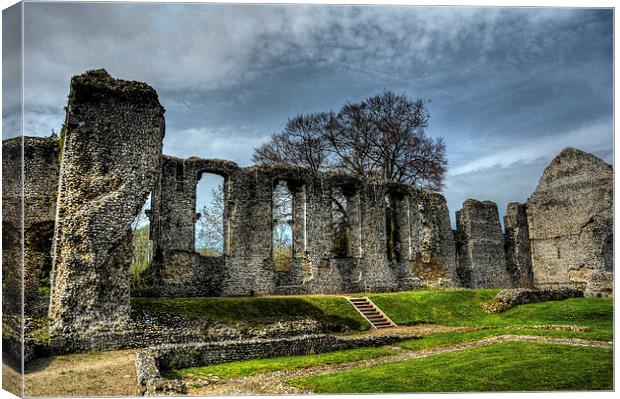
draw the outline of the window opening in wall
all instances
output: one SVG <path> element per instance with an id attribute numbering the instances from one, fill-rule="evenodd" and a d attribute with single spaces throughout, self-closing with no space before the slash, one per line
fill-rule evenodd
<path id="1" fill-rule="evenodd" d="M 47 221 L 39 223 L 33 225 L 26 230 L 24 235 L 25 243 L 25 249 L 27 253 L 24 256 L 31 259 L 38 268 L 40 266 L 37 283 L 37 291 L 40 296 L 49 297 L 51 288 L 50 277 L 52 266 L 52 248 L 53 240 L 54 222 Z M 29 296 L 29 291 L 24 294 Z M 19 246 L 19 237 L 17 243 Z M 9 248 L 8 246 L 3 248 Z"/>
<path id="2" fill-rule="evenodd" d="M 603 245 L 604 270 L 607 272 L 614 272 L 613 251 L 613 236 L 608 236 Z"/>
<path id="3" fill-rule="evenodd" d="M 332 191 L 332 206 L 331 213 L 333 242 L 332 253 L 335 258 L 345 258 L 351 256 L 351 238 L 352 230 L 347 212 L 348 202 L 347 197 L 344 193 L 342 187 L 334 187 Z"/>
<path id="4" fill-rule="evenodd" d="M 293 214 L 293 195 L 285 181 L 278 181 L 275 185 L 272 196 L 272 255 L 276 270 L 287 270 L 291 266 L 293 258 L 293 225 L 294 221 Z"/>
<path id="5" fill-rule="evenodd" d="M 151 197 L 150 193 L 142 208 L 131 224 L 133 249 L 133 256 L 130 268 L 131 276 L 131 288 L 132 292 L 138 292 L 146 290 L 152 285 L 152 273 L 153 243 L 150 237 L 150 220 L 148 216 L 150 212 L 151 202 Z"/>
<path id="6" fill-rule="evenodd" d="M 176 164 L 176 168 L 175 179 L 176 177 L 175 183 L 175 187 L 177 191 L 182 191 L 183 189 L 184 173 L 184 163 L 181 161 Z"/>
<path id="7" fill-rule="evenodd" d="M 401 258 L 402 245 L 400 238 L 400 227 L 398 222 L 397 205 L 397 200 L 393 194 L 387 193 L 384 197 L 386 221 L 386 248 L 388 260 L 391 262 L 400 262 Z"/>
<path id="8" fill-rule="evenodd" d="M 224 205 L 224 195 L 225 179 L 220 175 L 208 173 L 202 173 L 198 181 L 196 189 L 196 206 L 195 235 L 195 251 L 203 256 L 222 256 L 224 249 L 224 217 L 225 212 Z"/>

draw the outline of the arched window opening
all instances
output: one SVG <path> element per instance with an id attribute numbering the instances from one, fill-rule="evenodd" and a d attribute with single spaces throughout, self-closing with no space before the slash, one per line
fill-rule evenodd
<path id="1" fill-rule="evenodd" d="M 391 262 L 401 262 L 401 254 L 402 248 L 398 208 L 399 199 L 394 195 L 388 192 L 384 197 L 386 221 L 386 248 L 388 260 Z"/>
<path id="2" fill-rule="evenodd" d="M 195 240 L 195 251 L 202 256 L 208 256 L 215 257 L 224 255 L 224 220 L 225 216 L 224 195 L 225 179 L 220 175 L 208 173 L 202 173 L 198 181 L 196 189 L 196 201 Z"/>
<path id="3" fill-rule="evenodd" d="M 179 161 L 176 165 L 175 180 L 175 186 L 177 191 L 182 191 L 183 189 L 184 173 L 184 165 L 183 161 Z"/>
<path id="4" fill-rule="evenodd" d="M 149 217 L 151 204 L 151 196 L 150 193 L 142 208 L 131 224 L 133 249 L 133 256 L 130 268 L 131 274 L 131 291 L 142 291 L 148 289 L 152 282 L 152 268 L 151 268 L 153 257 L 153 243 L 150 237 L 150 221 Z"/>
<path id="5" fill-rule="evenodd" d="M 333 256 L 336 258 L 345 258 L 351 256 L 351 235 L 352 231 L 348 213 L 347 214 L 348 204 L 348 199 L 341 187 L 334 187 L 332 190 L 332 207 L 331 211 L 333 243 L 332 250 Z"/>
<path id="6" fill-rule="evenodd" d="M 291 266 L 293 258 L 293 226 L 294 222 L 293 211 L 293 195 L 285 181 L 277 181 L 274 188 L 272 196 L 272 255 L 276 270 L 287 270 Z"/>

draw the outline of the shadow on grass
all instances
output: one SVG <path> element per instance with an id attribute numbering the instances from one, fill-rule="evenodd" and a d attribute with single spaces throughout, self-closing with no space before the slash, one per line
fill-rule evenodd
<path id="1" fill-rule="evenodd" d="M 132 298 L 132 309 L 163 312 L 191 318 L 202 318 L 207 320 L 227 323 L 242 322 L 253 324 L 264 324 L 292 318 L 309 317 L 321 322 L 332 331 L 357 330 L 366 330 L 369 326 L 356 312 L 345 298 L 333 296 L 317 296 L 299 297 L 292 296 L 288 297 L 271 297 L 231 298 L 211 297 L 189 298 Z"/>

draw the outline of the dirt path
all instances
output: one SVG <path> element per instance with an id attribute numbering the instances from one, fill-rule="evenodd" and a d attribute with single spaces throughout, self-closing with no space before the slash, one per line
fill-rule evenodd
<path id="1" fill-rule="evenodd" d="M 135 396 L 139 394 L 135 365 L 135 350 L 120 350 L 116 351 L 96 352 L 55 356 L 48 358 L 36 359 L 28 365 L 25 375 L 26 396 L 35 397 L 39 396 L 52 397 L 79 396 Z"/>
<path id="2" fill-rule="evenodd" d="M 573 338 L 556 338 L 522 335 L 500 335 L 476 341 L 468 342 L 421 351 L 409 351 L 396 346 L 392 348 L 400 350 L 397 354 L 375 359 L 365 360 L 332 365 L 325 365 L 302 369 L 274 372 L 236 379 L 218 381 L 199 388 L 188 387 L 188 395 L 244 395 L 267 394 L 304 394 L 313 393 L 286 384 L 287 380 L 302 377 L 339 372 L 355 368 L 366 367 L 388 363 L 434 356 L 440 354 L 462 350 L 509 341 L 535 342 L 549 344 L 558 344 L 576 346 L 584 346 L 604 348 L 613 348 L 612 342 L 592 341 Z"/>

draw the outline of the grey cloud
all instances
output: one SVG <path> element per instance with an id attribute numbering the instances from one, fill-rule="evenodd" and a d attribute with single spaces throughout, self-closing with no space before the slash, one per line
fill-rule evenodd
<path id="1" fill-rule="evenodd" d="M 571 145 L 604 154 L 612 150 L 613 11 L 601 9 L 539 8 L 282 6 L 212 5 L 26 3 L 26 134 L 46 135 L 61 126 L 70 77 L 88 69 L 104 67 L 115 77 L 145 81 L 155 87 L 166 110 L 165 152 L 173 155 L 227 158 L 249 165 L 252 149 L 285 125 L 287 118 L 299 113 L 336 109 L 348 101 L 356 101 L 386 89 L 428 99 L 431 118 L 428 134 L 445 137 L 451 172 L 445 190 L 452 213 L 468 197 L 499 200 L 501 210 L 509 200 L 521 200 L 532 192 L 544 165 L 556 150 Z M 2 110 L 12 130 L 19 118 Z"/>

